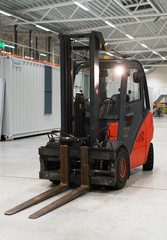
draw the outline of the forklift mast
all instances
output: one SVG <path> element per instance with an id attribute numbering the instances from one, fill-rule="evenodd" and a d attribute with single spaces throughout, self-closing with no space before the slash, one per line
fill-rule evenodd
<path id="1" fill-rule="evenodd" d="M 74 65 L 73 59 L 74 53 L 71 51 L 77 51 L 84 50 L 89 51 L 90 76 L 90 135 L 90 146 L 93 146 L 96 137 L 96 133 L 98 130 L 98 124 L 97 120 L 98 116 L 98 111 L 97 111 L 99 103 L 99 51 L 104 49 L 104 40 L 102 34 L 99 32 L 93 32 L 86 34 L 82 34 L 66 35 L 60 34 L 60 55 L 61 63 L 60 61 L 61 79 L 61 132 L 69 134 L 73 134 L 72 126 L 73 118 L 72 120 L 73 113 L 73 109 L 72 105 L 73 101 L 73 97 Z M 76 40 L 82 38 L 87 38 L 89 45 L 79 45 L 77 46 L 73 44 L 78 41 Z"/>

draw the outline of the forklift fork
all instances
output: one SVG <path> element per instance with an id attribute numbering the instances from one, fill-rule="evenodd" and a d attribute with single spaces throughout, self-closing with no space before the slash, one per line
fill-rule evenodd
<path id="1" fill-rule="evenodd" d="M 68 162 L 68 146 L 64 145 L 60 145 L 60 156 L 61 178 L 61 183 L 57 186 L 49 190 L 44 192 L 29 200 L 9 210 L 4 213 L 6 215 L 11 215 L 30 207 L 47 199 L 58 194 L 63 191 L 68 187 L 69 183 L 68 175 L 69 171 Z M 53 210 L 58 208 L 67 203 L 87 192 L 89 188 L 89 176 L 88 155 L 88 147 L 82 147 L 80 148 L 81 154 L 81 186 L 60 198 L 43 208 L 33 214 L 29 216 L 29 218 L 34 219 L 35 219 Z"/>

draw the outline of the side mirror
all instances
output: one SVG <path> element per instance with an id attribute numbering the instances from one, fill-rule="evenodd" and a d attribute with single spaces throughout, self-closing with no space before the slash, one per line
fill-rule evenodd
<path id="1" fill-rule="evenodd" d="M 136 83 L 140 83 L 141 81 L 141 73 L 139 72 L 134 72 L 133 75 L 133 82 Z"/>

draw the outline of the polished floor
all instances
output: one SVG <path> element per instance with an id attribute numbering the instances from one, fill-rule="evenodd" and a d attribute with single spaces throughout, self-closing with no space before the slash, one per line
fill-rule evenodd
<path id="1" fill-rule="evenodd" d="M 143 172 L 141 167 L 132 170 L 131 175 L 124 189 L 117 191 L 102 189 L 95 190 L 86 194 L 62 207 L 40 218 L 35 220 L 28 219 L 28 216 L 35 211 L 58 198 L 58 196 L 48 200 L 22 212 L 12 216 L 5 216 L 3 213 L 7 210 L 37 194 L 48 189 L 52 186 L 49 181 L 38 179 L 39 166 L 38 153 L 38 147 L 47 143 L 47 136 L 41 136 L 22 139 L 9 142 L 0 142 L 0 240 L 40 240 L 82 240 L 126 240 L 156 240 L 158 239 L 167 240 L 167 118 L 154 118 L 155 133 L 154 136 L 155 164 L 153 172 Z"/>

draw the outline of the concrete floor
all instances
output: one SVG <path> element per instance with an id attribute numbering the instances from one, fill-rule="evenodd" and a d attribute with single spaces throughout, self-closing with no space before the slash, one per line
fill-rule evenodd
<path id="1" fill-rule="evenodd" d="M 42 180 L 38 179 L 39 166 L 38 153 L 38 147 L 47 143 L 47 136 L 41 136 L 22 139 L 9 142 L 0 142 L 0 240 L 17 240 L 21 239 L 28 240 L 42 240 L 46 239 L 51 240 L 71 240 L 75 239 L 80 240 L 110 240 L 119 240 L 126 239 L 131 240 L 146 239 L 148 240 L 167 239 L 167 156 L 167 118 L 154 118 L 155 133 L 153 142 L 155 151 L 155 166 L 153 172 L 143 172 L 141 167 L 132 170 L 131 175 L 124 189 L 118 191 L 108 190 L 95 190 L 48 214 L 38 219 L 34 220 L 28 219 L 28 216 L 35 211 L 58 198 L 56 196 L 31 208 L 12 216 L 8 216 L 2 215 L 5 211 L 47 189 L 53 185 L 47 180 Z"/>

